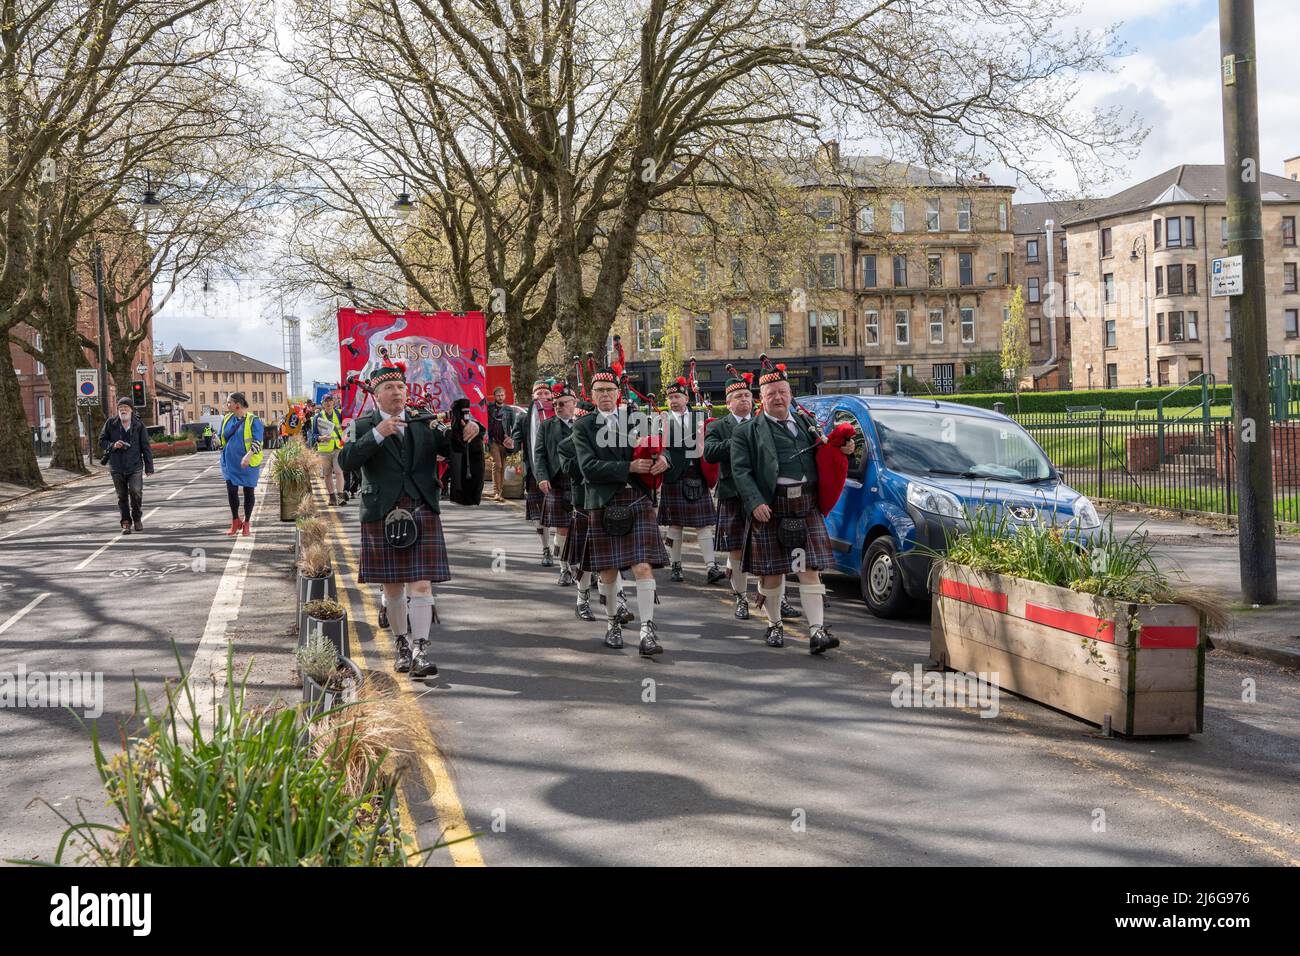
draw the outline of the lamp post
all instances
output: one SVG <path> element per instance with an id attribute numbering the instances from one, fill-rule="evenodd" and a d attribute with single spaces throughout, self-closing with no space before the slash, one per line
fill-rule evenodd
<path id="1" fill-rule="evenodd" d="M 395 201 L 391 204 L 390 209 L 402 222 L 406 222 L 415 208 L 407 188 L 406 174 L 402 174 L 402 187 Z"/>
<path id="2" fill-rule="evenodd" d="M 1138 248 L 1141 248 L 1143 267 L 1143 284 L 1144 324 L 1146 355 L 1146 372 L 1144 386 L 1150 388 L 1152 384 L 1151 375 L 1151 353 L 1149 313 L 1148 274 L 1148 255 L 1145 235 L 1141 235 L 1134 242 L 1130 257 L 1131 262 L 1136 262 L 1138 255 Z"/>

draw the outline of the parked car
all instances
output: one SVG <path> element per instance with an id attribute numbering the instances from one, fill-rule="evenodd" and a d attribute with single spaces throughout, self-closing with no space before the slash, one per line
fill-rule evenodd
<path id="1" fill-rule="evenodd" d="M 822 395 L 799 399 L 827 431 L 844 421 L 854 425 L 857 445 L 843 494 L 826 520 L 839 570 L 858 576 L 864 602 L 879 617 L 899 617 L 918 601 L 928 600 L 931 557 L 926 548 L 942 553 L 950 537 L 964 528 L 966 516 L 984 509 L 1013 528 L 1019 523 L 1048 522 L 1083 540 L 1102 522 L 1091 500 L 1067 486 L 1040 446 L 1012 419 L 992 411 L 948 402 L 891 396 Z"/>
<path id="2" fill-rule="evenodd" d="M 212 450 L 216 448 L 216 442 L 215 427 L 211 435 L 204 437 L 205 430 L 209 428 L 208 423 L 200 421 L 186 423 L 181 426 L 181 432 L 195 440 L 197 450 Z"/>

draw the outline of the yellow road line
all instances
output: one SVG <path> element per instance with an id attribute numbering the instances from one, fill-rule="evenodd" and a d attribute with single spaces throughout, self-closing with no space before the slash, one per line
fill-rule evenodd
<path id="1" fill-rule="evenodd" d="M 416 700 L 416 692 L 408 682 L 401 682 L 398 700 L 411 711 L 410 725 L 416 729 L 413 744 L 418 758 L 416 762 L 429 793 L 442 831 L 442 838 L 447 841 L 461 840 L 447 847 L 454 864 L 460 866 L 485 866 L 475 838 L 464 839 L 472 834 L 449 772 L 439 752 L 426 719 Z M 367 621 L 377 619 L 378 611 L 372 589 L 356 583 L 357 563 L 351 543 L 336 512 L 332 510 L 322 511 L 330 516 L 338 546 L 344 557 L 346 587 L 355 596 L 351 604 L 355 609 L 358 597 Z M 375 639 L 384 657 L 392 657 L 393 645 L 384 630 L 374 628 Z M 403 826 L 410 826 L 409 832 L 416 833 L 408 810 L 402 817 Z M 364 657 L 358 642 L 355 653 Z"/>

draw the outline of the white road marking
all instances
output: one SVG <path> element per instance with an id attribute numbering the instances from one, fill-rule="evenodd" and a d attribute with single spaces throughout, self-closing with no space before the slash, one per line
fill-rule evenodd
<path id="1" fill-rule="evenodd" d="M 51 514 L 31 524 L 24 527 L 0 536 L 0 541 L 35 528 L 44 523 L 79 507 L 89 504 L 110 493 L 108 490 L 83 500 Z"/>
<path id="2" fill-rule="evenodd" d="M 119 533 L 94 552 L 81 563 L 72 570 L 79 571 L 84 569 L 97 557 L 118 541 L 125 537 L 125 533 Z M 142 522 L 152 517 L 162 506 L 157 506 L 149 512 L 142 516 Z"/>
<path id="3" fill-rule="evenodd" d="M 20 620 L 44 600 L 52 592 L 43 592 L 7 620 L 2 624 L 0 624 L 0 634 L 5 633 L 9 628 Z"/>

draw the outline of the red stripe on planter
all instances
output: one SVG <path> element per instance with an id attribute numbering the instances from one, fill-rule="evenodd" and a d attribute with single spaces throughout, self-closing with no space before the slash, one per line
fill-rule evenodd
<path id="1" fill-rule="evenodd" d="M 1025 607 L 1025 618 L 1029 621 L 1046 625 L 1085 637 L 1114 644 L 1114 622 L 1089 615 L 1038 605 L 1027 601 Z"/>
<path id="2" fill-rule="evenodd" d="M 1179 649 L 1194 648 L 1198 645 L 1199 633 L 1198 626 L 1143 626 L 1140 631 L 1139 638 L 1139 647 L 1160 648 L 1175 648 Z"/>
<path id="3" fill-rule="evenodd" d="M 972 586 L 952 579 L 941 578 L 940 585 L 940 591 L 941 595 L 948 598 L 1001 612 L 1006 614 L 1008 607 L 1008 599 L 1006 594 Z"/>

